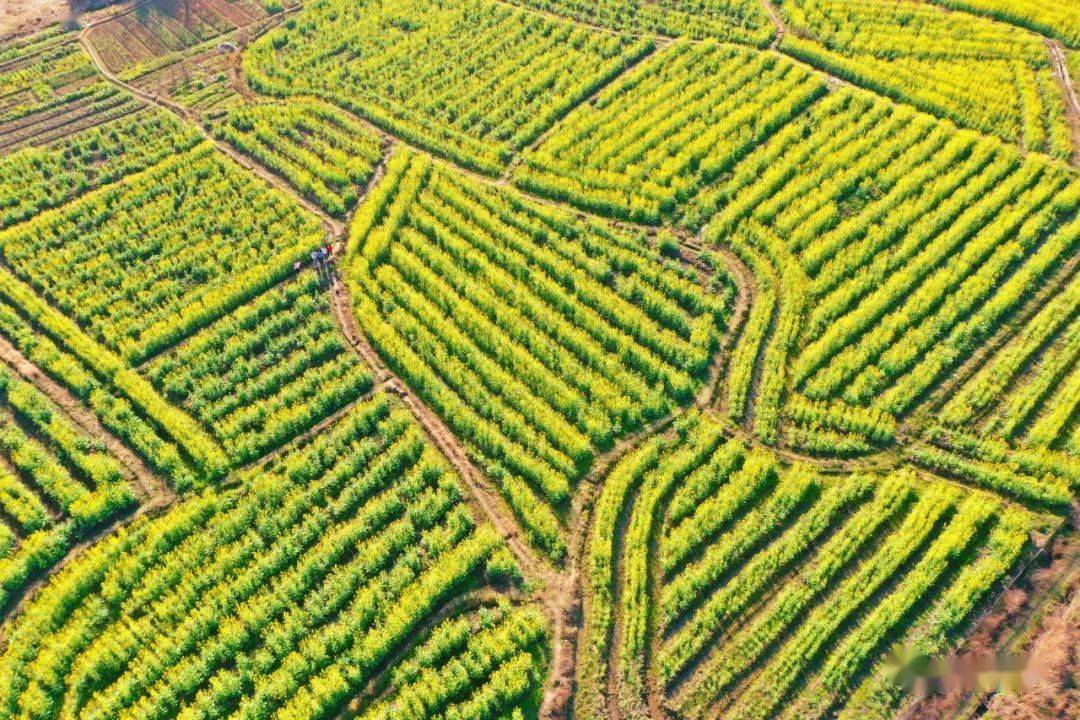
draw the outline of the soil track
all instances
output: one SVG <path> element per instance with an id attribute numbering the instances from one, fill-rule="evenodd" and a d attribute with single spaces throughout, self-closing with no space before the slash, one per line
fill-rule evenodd
<path id="1" fill-rule="evenodd" d="M 777 50 L 782 42 L 786 34 L 786 28 L 779 12 L 772 0 L 762 0 L 763 5 L 773 21 L 776 31 L 776 35 L 774 39 L 770 44 L 770 49 Z"/>
<path id="2" fill-rule="evenodd" d="M 702 407 L 719 406 L 723 415 L 724 395 L 720 390 L 720 384 L 729 361 L 740 339 L 750 312 L 758 297 L 758 288 L 756 280 L 750 270 L 734 252 L 726 246 L 720 246 L 714 252 L 724 260 L 729 274 L 736 284 L 737 294 L 722 345 L 717 355 L 708 383 L 707 394 L 699 395 L 697 404 Z M 683 242 L 693 250 L 700 252 L 701 248 L 697 243 Z"/>
<path id="3" fill-rule="evenodd" d="M 331 303 L 334 315 L 348 343 L 373 370 L 381 385 L 388 391 L 398 396 L 418 420 L 426 435 L 450 463 L 460 478 L 473 508 L 500 533 L 520 565 L 527 580 L 536 586 L 536 597 L 551 624 L 553 633 L 552 663 L 539 717 L 550 720 L 565 717 L 572 690 L 578 617 L 575 600 L 581 593 L 574 564 L 566 572 L 559 572 L 537 554 L 523 537 L 513 513 L 469 457 L 468 452 L 444 422 L 402 381 L 392 373 L 356 323 L 348 290 L 338 281 L 331 293 Z M 572 518 L 582 515 L 579 493 L 575 498 Z M 570 528 L 579 528 L 584 524 L 573 520 Z"/>
<path id="4" fill-rule="evenodd" d="M 1074 151 L 1072 159 L 1073 166 L 1080 166 L 1080 99 L 1077 95 L 1075 86 L 1071 77 L 1065 52 L 1058 41 L 1050 39 L 1045 39 L 1065 101 L 1066 118 L 1070 128 Z"/>
<path id="5" fill-rule="evenodd" d="M 479 510 L 503 536 L 529 578 L 550 586 L 557 575 L 547 562 L 539 558 L 528 543 L 523 540 L 512 512 L 499 500 L 495 500 L 498 496 L 469 457 L 466 450 L 439 417 L 419 399 L 409 387 L 392 373 L 359 327 L 352 312 L 352 305 L 349 294 L 343 283 L 337 282 L 330 295 L 333 313 L 348 343 L 373 370 L 379 384 L 402 400 L 417 417 L 426 434 L 445 456 L 460 476 L 473 500 L 474 507 Z"/>

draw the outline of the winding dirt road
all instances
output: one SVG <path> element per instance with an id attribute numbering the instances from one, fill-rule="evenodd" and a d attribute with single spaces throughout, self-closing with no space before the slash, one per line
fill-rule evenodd
<path id="1" fill-rule="evenodd" d="M 1065 100 L 1066 118 L 1070 128 L 1074 151 L 1072 160 L 1073 166 L 1080 166 L 1080 103 L 1073 80 L 1071 76 L 1065 52 L 1058 41 L 1050 39 L 1045 39 L 1055 69 L 1055 73 Z"/>

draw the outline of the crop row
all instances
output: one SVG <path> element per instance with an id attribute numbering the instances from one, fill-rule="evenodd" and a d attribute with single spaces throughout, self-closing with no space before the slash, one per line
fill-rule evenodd
<path id="1" fill-rule="evenodd" d="M 984 440 L 958 433 L 951 433 L 939 428 L 930 428 L 927 433 L 929 444 L 923 445 L 917 444 L 907 449 L 907 454 L 914 462 L 935 472 L 1006 495 L 1038 508 L 1048 508 L 1064 511 L 1071 505 L 1076 490 L 1080 488 L 1080 477 L 1065 456 L 1043 450 L 1013 450 L 1000 441 Z"/>
<path id="2" fill-rule="evenodd" d="M 145 413 L 136 412 L 135 396 L 130 396 L 107 376 L 102 376 L 95 370 L 94 355 L 80 356 L 65 341 L 62 335 L 51 335 L 49 328 L 62 326 L 61 320 L 50 313 L 44 316 L 50 322 L 44 326 L 44 333 L 19 312 L 18 306 L 0 302 L 0 334 L 45 373 L 67 388 L 93 411 L 105 427 L 123 440 L 176 487 L 182 489 L 196 484 L 201 474 L 192 467 L 190 456 L 181 451 L 169 432 L 157 422 L 168 417 L 157 412 Z M 166 401 L 161 397 L 162 408 Z"/>
<path id="3" fill-rule="evenodd" d="M 95 75 L 95 69 L 89 58 L 76 42 L 66 42 L 50 46 L 37 53 L 6 63 L 0 73 L 0 126 L 10 129 L 13 123 L 36 114 L 44 113 L 107 87 L 104 82 L 83 82 Z"/>
<path id="4" fill-rule="evenodd" d="M 1076 387 L 1080 381 L 1080 322 L 1075 315 L 1076 283 L 1074 278 L 1065 290 L 1045 305 L 945 406 L 943 421 L 956 428 L 985 415 L 982 432 L 990 436 L 1003 438 L 1023 446 L 1074 451 L 1080 447 L 1080 433 L 1070 419 L 1075 416 L 1077 401 Z"/>
<path id="5" fill-rule="evenodd" d="M 567 507 L 572 486 L 587 471 L 597 451 L 610 447 L 616 438 L 662 416 L 676 404 L 687 402 L 699 386 L 718 342 L 726 311 L 723 300 L 707 294 L 694 275 L 663 261 L 644 239 L 528 201 L 515 193 L 499 191 L 432 167 L 424 159 L 401 152 L 391 162 L 387 178 L 354 219 L 346 270 L 360 323 L 389 363 L 478 455 L 538 544 L 555 557 L 562 553 L 558 514 Z"/>
<path id="6" fill-rule="evenodd" d="M 734 420 L 744 420 L 752 373 L 759 372 L 753 429 L 764 442 L 775 442 L 781 418 L 793 425 L 783 431 L 784 440 L 817 454 L 855 455 L 889 442 L 894 417 L 906 414 L 1063 266 L 1077 248 L 1080 189 L 1063 166 L 1036 155 L 1026 158 L 994 141 L 948 127 L 924 115 L 877 101 L 858 91 L 838 89 L 751 152 L 716 189 L 701 194 L 694 202 L 704 215 L 714 213 L 704 232 L 707 242 L 728 242 L 761 279 L 760 299 L 734 352 L 727 384 L 727 411 Z M 1036 437 L 1065 446 L 1072 395 L 1047 413 Z M 809 412 L 811 404 L 830 408 L 828 415 Z M 774 274 L 785 278 L 781 292 L 777 292 Z M 791 410 L 783 405 L 791 396 L 797 398 Z M 1041 327 L 1053 330 L 1044 313 Z"/>
<path id="7" fill-rule="evenodd" d="M 700 188 L 716 180 L 748 152 L 826 92 L 823 80 L 806 70 L 776 56 L 732 47 L 707 44 L 676 43 L 659 51 L 606 88 L 595 101 L 580 106 L 554 128 L 537 147 L 526 152 L 515 182 L 531 191 L 607 215 L 655 224 L 692 198 Z"/>
<path id="8" fill-rule="evenodd" d="M 135 505 L 136 499 L 130 487 L 128 473 L 105 449 L 101 442 L 90 438 L 32 385 L 16 377 L 5 367 L 0 367 L 0 467 L 0 610 L 36 574 L 49 568 L 73 545 L 95 528 L 114 519 Z"/>
<path id="9" fill-rule="evenodd" d="M 750 718 L 792 717 L 820 718 L 843 704 L 891 642 L 917 630 L 911 610 L 936 605 L 939 595 L 951 593 L 944 579 L 964 569 L 999 509 L 996 501 L 978 494 L 966 498 L 942 483 L 916 490 L 910 475 L 880 481 L 868 500 L 866 480 L 853 479 L 826 486 L 818 499 L 787 524 L 741 567 L 737 565 L 700 605 L 692 605 L 689 618 L 674 625 L 677 631 L 663 644 L 659 659 L 661 677 L 675 686 L 674 705 L 690 715 L 718 705 L 731 717 Z M 755 524 L 739 522 L 719 536 L 708 552 L 726 556 L 728 547 L 749 541 L 758 530 Z M 950 642 L 958 625 L 1008 568 L 1002 568 L 981 587 L 970 587 L 947 636 Z M 1027 538 L 1022 535 L 1010 549 L 1009 562 L 1014 561 Z M 751 600 L 754 588 L 766 594 L 763 605 Z M 790 693 L 797 683 L 805 683 L 796 696 Z M 867 604 L 872 597 L 880 598 L 872 608 Z"/>
<path id="10" fill-rule="evenodd" d="M 238 28 L 245 27 L 266 18 L 269 4 L 253 0 L 192 0 L 181 6 L 148 6 L 138 13 L 122 13 L 104 22 L 97 23 L 87 37 L 107 66 L 126 80 L 130 80 L 166 59 L 176 60 L 184 51 Z"/>
<path id="11" fill-rule="evenodd" d="M 726 40 L 747 43 L 760 47 L 765 46 L 774 36 L 773 24 L 761 4 L 750 0 L 666 0 L 660 3 L 645 0 L 513 0 L 516 4 L 572 18 L 582 22 L 630 33 L 656 33 L 668 36 Z"/>
<path id="12" fill-rule="evenodd" d="M 1080 352 L 1080 282 L 1069 282 L 1063 291 L 1053 298 L 976 374 L 965 382 L 944 407 L 941 418 L 947 425 L 960 426 L 972 422 L 988 411 L 992 416 L 987 428 L 1008 438 L 1021 428 L 1052 388 L 1057 386 Z M 1024 370 L 1033 365 L 1038 367 L 1029 380 L 1023 377 Z"/>
<path id="13" fill-rule="evenodd" d="M 901 700 L 877 665 L 891 643 L 906 638 L 936 654 L 956 641 L 965 621 L 1016 564 L 1037 521 L 1034 514 L 981 492 L 971 491 L 904 469 L 885 475 L 821 476 L 802 466 L 784 467 L 767 452 L 724 438 L 722 428 L 706 414 L 680 418 L 673 431 L 647 440 L 610 470 L 597 503 L 586 551 L 585 620 L 578 680 L 585 718 L 604 718 L 611 702 L 629 716 L 644 709 L 647 681 L 664 690 L 668 708 L 688 718 L 716 713 L 744 718 L 823 718 L 853 702 L 879 701 L 878 711 Z M 1033 455 L 1022 458 L 1030 466 L 1052 467 L 1052 459 Z M 649 560 L 655 546 L 660 562 Z"/>
<path id="14" fill-rule="evenodd" d="M 330 312 L 328 300 L 315 273 L 306 273 L 294 281 L 279 286 L 201 330 L 181 346 L 153 360 L 143 371 L 169 400 L 192 412 L 218 438 L 233 464 L 248 463 L 287 442 L 369 391 L 374 383 L 371 374 L 347 348 Z"/>
<path id="15" fill-rule="evenodd" d="M 36 348 L 42 352 L 42 366 L 64 383 L 79 390 L 99 415 L 106 416 L 105 426 L 120 427 L 119 434 L 145 450 L 156 465 L 175 471 L 174 482 L 188 484 L 193 481 L 184 458 L 179 455 L 169 439 L 176 443 L 195 466 L 198 475 L 205 479 L 219 477 L 227 465 L 224 454 L 214 440 L 190 417 L 167 403 L 150 384 L 125 365 L 121 358 L 89 337 L 71 320 L 46 304 L 28 287 L 6 271 L 0 271 L 0 296 L 7 305 L 4 321 L 12 330 L 13 342 L 31 356 Z M 162 432 L 166 439 L 163 444 L 158 432 Z"/>
<path id="16" fill-rule="evenodd" d="M 301 14 L 262 36 L 244 55 L 244 71 L 256 89 L 272 95 L 312 94 L 352 111 L 404 139 L 471 168 L 493 175 L 501 172 L 514 152 L 526 147 L 557 120 L 654 47 L 652 42 L 595 30 L 489 0 L 448 1 L 382 0 L 361 5 L 335 0 L 306 6 Z"/>
<path id="17" fill-rule="evenodd" d="M 0 45 L 0 63 L 6 64 L 10 61 L 32 57 L 52 46 L 67 40 L 67 31 L 59 24 L 52 24 L 35 33 L 8 37 Z"/>
<path id="18" fill-rule="evenodd" d="M 27 147 L 0 159 L 0 229 L 4 229 L 46 210 L 62 204 L 93 188 L 116 181 L 127 175 L 140 171 L 170 156 L 190 149 L 201 139 L 196 131 L 183 129 L 178 122 L 166 114 L 148 110 L 68 136 L 62 141 L 46 147 Z"/>
<path id="19" fill-rule="evenodd" d="M 1049 37 L 1058 37 L 1071 47 L 1080 47 L 1080 8 L 1068 3 L 1044 3 L 1037 0 L 932 0 L 946 7 L 983 15 L 1004 22 L 1022 26 Z"/>
<path id="20" fill-rule="evenodd" d="M 372 132 L 334 107 L 312 102 L 293 102 L 288 104 L 273 104 L 234 108 L 213 128 L 214 134 L 285 178 L 299 193 L 338 218 L 355 205 L 359 191 L 372 177 L 382 155 L 380 139 Z"/>
<path id="21" fill-rule="evenodd" d="M 389 693 L 359 717 L 365 720 L 421 720 L 444 717 L 459 720 L 486 720 L 490 718 L 509 718 L 514 712 L 534 706 L 540 694 L 548 652 L 545 644 L 548 640 L 546 619 L 535 607 L 516 608 L 496 606 L 450 619 L 435 627 L 392 672 Z"/>
<path id="22" fill-rule="evenodd" d="M 90 193 L 65 206 L 44 213 L 0 233 L 0 249 L 11 268 L 51 302 L 134 363 L 143 360 L 177 343 L 190 333 L 251 298 L 292 271 L 292 264 L 321 242 L 321 231 L 315 219 L 299 211 L 297 205 L 216 153 L 208 143 L 170 158 L 151 168 Z"/>
<path id="23" fill-rule="evenodd" d="M 1039 143 L 1029 148 L 1049 151 L 1065 159 L 1071 151 L 1062 109 L 1064 99 L 1054 80 L 1049 55 L 1040 37 L 1020 28 L 924 3 L 897 3 L 886 0 L 784 0 L 778 4 L 789 27 L 780 48 L 814 66 L 855 83 L 954 122 L 1014 142 L 1031 139 Z M 1033 138 L 1028 130 L 1039 126 L 1041 138 Z M 983 81 L 973 84 L 967 80 L 973 73 Z"/>
<path id="24" fill-rule="evenodd" d="M 227 714 L 242 718 L 334 716 L 418 630 L 431 612 L 456 594 L 483 581 L 483 569 L 501 545 L 490 528 L 476 527 L 461 499 L 457 483 L 427 446 L 412 418 L 382 395 L 357 407 L 309 445 L 239 477 L 235 489 L 194 494 L 158 518 L 139 521 L 100 542 L 54 578 L 7 628 L 8 643 L 0 659 L 6 681 L 0 692 L 0 716 L 60 717 L 61 701 L 66 711 L 119 718 L 218 717 Z"/>

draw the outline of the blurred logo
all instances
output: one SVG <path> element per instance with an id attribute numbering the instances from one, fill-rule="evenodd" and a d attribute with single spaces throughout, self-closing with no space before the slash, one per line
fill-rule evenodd
<path id="1" fill-rule="evenodd" d="M 1049 669 L 1037 656 L 1026 654 L 1001 654 L 975 653 L 959 654 L 937 659 L 918 653 L 910 648 L 897 645 L 886 658 L 885 670 L 889 678 L 909 692 L 919 697 L 957 692 L 995 692 L 1016 694 L 1049 680 Z"/>

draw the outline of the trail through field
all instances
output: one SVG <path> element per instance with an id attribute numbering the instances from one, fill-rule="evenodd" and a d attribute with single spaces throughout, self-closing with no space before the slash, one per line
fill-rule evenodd
<path id="1" fill-rule="evenodd" d="M 772 0 L 762 0 L 763 5 L 770 16 L 775 27 L 776 32 L 776 36 L 770 44 L 770 49 L 776 50 L 782 42 L 786 34 L 786 28 L 779 12 Z"/>
<path id="2" fill-rule="evenodd" d="M 1080 98 L 1078 98 L 1075 86 L 1071 77 L 1065 52 L 1058 41 L 1046 38 L 1045 42 L 1047 46 L 1056 71 L 1056 76 L 1062 91 L 1065 102 L 1066 116 L 1071 132 L 1073 147 L 1073 165 L 1080 166 Z"/>
<path id="3" fill-rule="evenodd" d="M 348 343 L 373 370 L 379 383 L 388 391 L 400 397 L 416 416 L 430 439 L 446 457 L 460 476 L 473 497 L 475 504 L 503 536 L 523 567 L 523 571 L 535 580 L 550 584 L 557 576 L 553 569 L 536 555 L 528 544 L 522 540 L 517 524 L 508 508 L 497 506 L 493 498 L 498 495 L 487 484 L 482 474 L 470 459 L 466 450 L 439 417 L 419 399 L 407 385 L 392 373 L 359 327 L 353 314 L 350 297 L 344 285 L 338 282 L 330 295 L 333 313 Z"/>
<path id="4" fill-rule="evenodd" d="M 194 111 L 164 97 L 147 92 L 124 81 L 110 71 L 87 37 L 95 25 L 88 25 L 80 35 L 79 42 L 98 70 L 107 80 L 140 99 L 175 115 L 200 132 L 203 137 L 236 162 L 276 188 L 286 193 L 310 212 L 318 216 L 322 221 L 328 234 L 334 238 L 342 236 L 345 230 L 344 223 L 330 216 L 318 206 L 294 190 L 286 181 L 238 151 L 226 142 L 216 139 L 202 124 Z"/>
<path id="5" fill-rule="evenodd" d="M 349 344 L 374 371 L 379 382 L 387 391 L 399 396 L 416 418 L 430 440 L 450 463 L 461 480 L 473 508 L 501 534 L 520 565 L 527 580 L 536 586 L 536 597 L 552 625 L 553 641 L 551 668 L 539 716 L 546 720 L 566 717 L 572 689 L 578 619 L 574 598 L 581 598 L 575 563 L 561 573 L 538 556 L 528 542 L 522 538 L 520 528 L 512 512 L 470 458 L 466 449 L 440 418 L 402 381 L 388 368 L 356 322 L 348 292 L 339 281 L 331 291 L 331 304 L 335 318 Z M 573 521 L 582 515 L 579 492 L 572 512 L 571 533 L 583 523 Z"/>
<path id="6" fill-rule="evenodd" d="M 722 246 L 713 251 L 724 260 L 726 268 L 736 285 L 736 297 L 720 347 L 714 359 L 706 385 L 697 398 L 697 405 L 704 407 L 722 406 L 725 401 L 720 386 L 726 366 L 740 338 L 750 311 L 757 300 L 758 292 L 757 283 L 750 270 L 730 248 Z M 694 240 L 683 240 L 681 245 L 695 255 L 703 251 L 696 237 Z"/>
<path id="7" fill-rule="evenodd" d="M 425 433 L 456 471 L 471 506 L 505 538 L 551 625 L 553 638 L 550 668 L 539 714 L 545 720 L 570 717 L 583 600 L 581 576 L 591 521 L 591 506 L 611 467 L 643 439 L 668 429 L 678 412 L 622 440 L 594 460 L 593 469 L 574 494 L 568 521 L 568 553 L 565 568 L 556 568 L 538 554 L 524 536 L 514 513 L 472 460 L 464 444 L 420 397 L 388 367 L 356 321 L 348 290 L 338 281 L 328 293 L 333 316 L 349 345 L 375 374 L 376 386 L 398 395 L 417 419 Z M 291 197 L 322 220 L 327 234 L 343 258 L 347 226 L 301 195 L 288 182 L 223 141 L 216 140 L 200 121 L 199 114 L 167 98 L 137 88 L 119 79 L 106 66 L 87 37 L 93 26 L 84 30 L 79 41 L 105 79 L 136 97 L 179 117 L 236 162 Z M 738 286 L 727 329 L 710 369 L 708 381 L 694 402 L 706 413 L 724 416 L 723 393 L 718 392 L 725 368 L 743 333 L 750 311 L 758 301 L 759 287 L 752 272 L 727 246 L 713 248 Z M 809 462 L 823 472 L 847 473 L 863 469 L 886 470 L 900 463 L 900 453 L 892 450 L 856 460 L 825 461 L 774 448 L 778 456 L 790 462 Z M 523 154 L 519 152 L 498 179 L 479 175 L 392 136 L 365 119 L 347 111 L 347 115 L 379 135 L 385 146 L 400 145 L 490 186 L 508 186 Z M 614 655 L 623 625 L 621 597 L 625 577 L 623 539 L 637 493 L 635 488 L 621 512 L 615 546 L 615 618 L 611 648 Z M 778 302 L 754 364 L 748 400 L 746 428 L 732 428 L 731 433 L 754 446 L 753 417 L 763 358 L 781 310 Z M 1076 147 L 1080 148 L 1080 107 L 1059 44 L 1047 41 L 1068 105 L 1068 116 Z M 638 699 L 654 720 L 664 719 L 663 693 L 651 668 L 645 667 L 648 696 Z M 612 720 L 620 720 L 618 661 L 609 664 L 608 695 Z M 680 238 L 687 263 L 703 270 L 700 242 L 681 233 Z M 772 0 L 761 0 L 777 28 L 771 47 L 777 50 L 787 31 Z M 654 235 L 661 228 L 612 221 L 597 214 L 574 210 L 602 221 Z M 470 594 L 458 604 L 450 603 L 424 625 L 425 629 L 474 600 Z M 237 65 L 230 78 L 244 99 L 262 99 L 250 91 Z M 363 192 L 360 203 L 385 174 L 386 153 Z M 531 201 L 566 210 L 566 205 L 522 191 Z M 649 589 L 657 602 L 659 568 L 653 564 Z M 365 692 L 368 697 L 378 696 L 383 678 L 380 674 Z M 611 79 L 605 87 L 625 76 L 633 65 Z M 535 147 L 546 138 L 549 128 L 528 147 Z M 660 44 L 670 40 L 662 36 L 648 35 Z M 399 658 L 412 646 L 411 641 L 399 649 Z M 660 562 L 654 548 L 649 562 Z M 602 89 L 582 103 L 596 99 Z M 650 633 L 650 643 L 661 640 Z"/>

